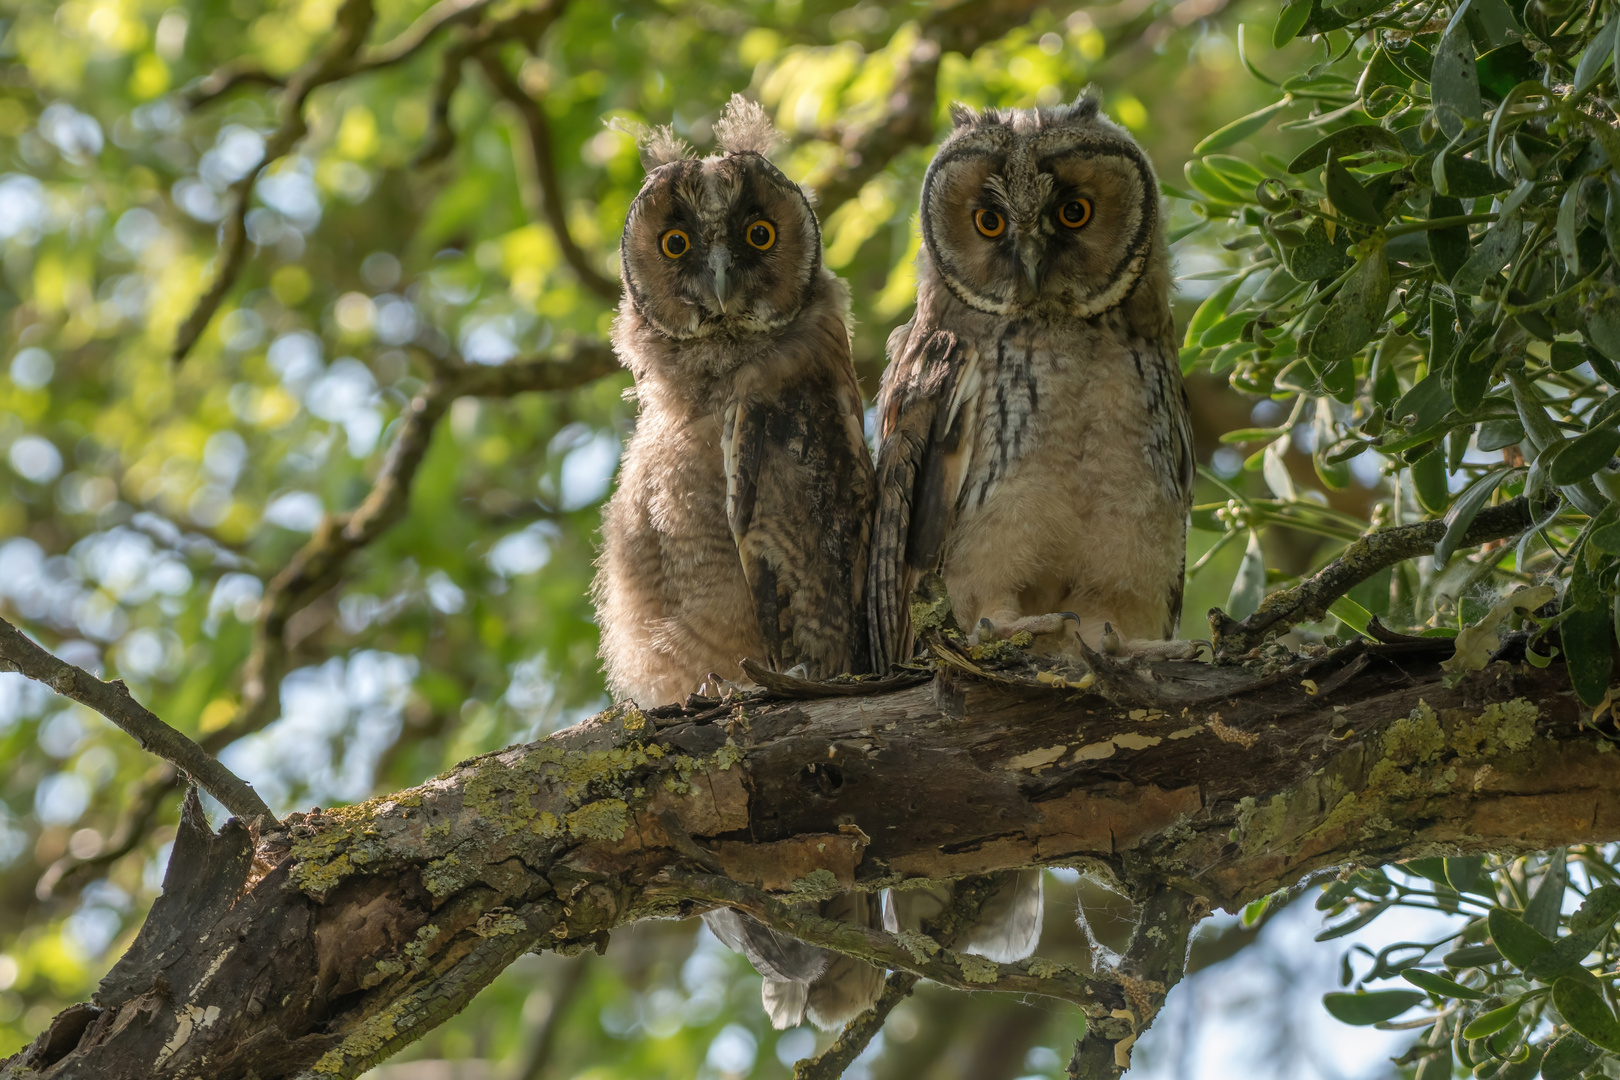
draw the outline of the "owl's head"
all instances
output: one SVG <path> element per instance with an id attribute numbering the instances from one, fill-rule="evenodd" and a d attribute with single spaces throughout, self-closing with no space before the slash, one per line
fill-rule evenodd
<path id="1" fill-rule="evenodd" d="M 954 295 L 974 309 L 1003 315 L 1041 311 L 1087 319 L 1122 304 L 1148 268 L 1159 236 L 1160 200 L 1151 162 L 1127 132 L 1100 115 L 1097 100 L 1084 95 L 1071 105 L 1035 110 L 978 110 L 953 106 L 954 129 L 931 162 L 922 187 L 921 226 L 929 257 Z"/>
<path id="2" fill-rule="evenodd" d="M 765 156 L 776 135 L 761 107 L 734 94 L 715 130 L 720 153 L 701 159 L 691 157 L 686 146 L 665 128 L 644 135 L 640 147 L 650 173 L 629 211 L 621 242 L 621 267 L 627 295 L 638 313 L 664 335 L 682 340 L 722 333 L 766 332 L 791 322 L 811 296 L 822 260 L 818 221 L 803 190 L 780 172 Z"/>

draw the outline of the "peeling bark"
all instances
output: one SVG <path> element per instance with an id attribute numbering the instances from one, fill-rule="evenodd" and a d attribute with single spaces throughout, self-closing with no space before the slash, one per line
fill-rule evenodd
<path id="1" fill-rule="evenodd" d="M 256 838 L 235 821 L 213 835 L 190 800 L 161 896 L 138 938 L 89 1003 L 70 1007 L 28 1048 L 0 1065 L 0 1079 L 355 1076 L 448 1018 L 525 950 L 601 947 L 610 929 L 641 918 L 691 916 L 713 902 L 719 872 L 767 909 L 762 890 L 784 900 L 1039 864 L 1106 868 L 1137 895 L 1191 911 L 1239 906 L 1324 868 L 1470 850 L 1521 851 L 1620 838 L 1620 754 L 1583 722 L 1562 666 L 1536 670 L 1511 645 L 1492 666 L 1446 688 L 1439 666 L 1450 644 L 1426 641 L 1352 646 L 1272 671 L 1178 663 L 1102 670 L 1098 694 L 1081 692 L 1019 660 L 955 657 L 929 679 L 899 677 L 859 694 L 813 699 L 753 699 L 644 712 L 620 707 L 543 741 L 470 760 L 419 787 L 351 807 L 293 815 Z M 1096 1029 L 1095 1055 L 1106 1060 L 1151 1017 L 1136 1007 L 1126 1031 Z M 841 934 L 846 952 L 904 960 L 892 941 Z M 1091 1015 L 1114 1017 L 1129 981 L 1101 989 Z M 1180 970 L 1180 955 L 1140 958 L 1166 986 Z M 1060 964 L 1019 975 L 1064 981 Z M 970 980 L 999 978 L 979 967 Z"/>

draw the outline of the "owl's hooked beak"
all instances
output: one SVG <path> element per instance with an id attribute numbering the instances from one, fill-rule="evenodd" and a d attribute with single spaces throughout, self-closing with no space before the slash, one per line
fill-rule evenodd
<path id="1" fill-rule="evenodd" d="M 1017 251 L 1028 286 L 1027 294 L 1021 299 L 1032 300 L 1039 295 L 1044 277 L 1042 253 L 1034 238 L 1022 238 L 1018 244 Z"/>
<path id="2" fill-rule="evenodd" d="M 726 303 L 731 287 L 728 278 L 728 272 L 731 262 L 731 256 L 728 249 L 720 245 L 716 245 L 711 248 L 708 263 L 712 276 L 712 288 L 720 311 L 723 315 L 726 310 Z"/>

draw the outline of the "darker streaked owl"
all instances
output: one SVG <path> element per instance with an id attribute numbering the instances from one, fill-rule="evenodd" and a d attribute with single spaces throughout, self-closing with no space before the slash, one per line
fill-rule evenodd
<path id="1" fill-rule="evenodd" d="M 634 374 L 639 413 L 614 494 L 603 514 L 603 546 L 594 587 L 607 680 L 615 697 L 653 706 L 682 700 L 710 677 L 743 682 L 743 657 L 815 680 L 865 669 L 868 655 L 864 590 L 875 476 L 863 433 L 863 408 L 850 354 L 848 288 L 822 264 L 819 225 L 806 195 L 764 156 L 775 134 L 760 107 L 735 96 L 716 129 L 720 153 L 694 160 L 667 130 L 652 133 L 642 143 L 650 172 L 627 217 L 620 253 L 625 293 L 612 335 L 619 358 Z M 720 911 L 709 916 L 713 928 L 766 975 L 766 1005 L 779 1028 L 800 1022 L 837 1023 L 865 1007 L 881 988 L 881 971 L 779 936 L 744 916 Z M 879 915 L 874 894 L 837 897 L 841 916 L 874 925 Z"/>
<path id="2" fill-rule="evenodd" d="M 908 601 L 921 574 L 937 570 L 944 578 L 957 618 L 981 639 L 1029 629 L 1047 650 L 1077 653 L 1077 634 L 1092 647 L 1164 655 L 1188 651 L 1171 639 L 1179 619 L 1193 465 L 1188 417 L 1169 305 L 1170 277 L 1157 182 L 1150 162 L 1128 133 L 1101 116 L 1093 98 L 1039 110 L 954 110 L 955 129 L 940 148 L 923 181 L 917 312 L 889 341 L 890 361 L 879 396 L 879 505 L 873 537 L 869 593 L 876 670 L 912 654 Z M 1027 956 L 1039 934 L 1039 875 L 1027 873 L 992 927 L 978 929 L 987 956 Z M 910 922 L 904 907 L 916 893 L 895 892 L 900 924 Z"/>

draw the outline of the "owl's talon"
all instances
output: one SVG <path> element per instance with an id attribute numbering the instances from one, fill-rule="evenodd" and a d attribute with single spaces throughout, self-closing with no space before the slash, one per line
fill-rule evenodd
<path id="1" fill-rule="evenodd" d="M 1103 653 L 1110 655 L 1117 655 L 1121 653 L 1123 648 L 1123 643 L 1119 635 L 1114 630 L 1109 622 L 1104 622 L 1101 643 Z"/>

